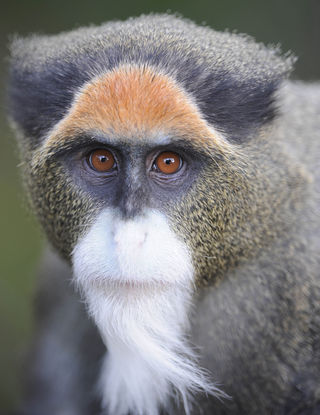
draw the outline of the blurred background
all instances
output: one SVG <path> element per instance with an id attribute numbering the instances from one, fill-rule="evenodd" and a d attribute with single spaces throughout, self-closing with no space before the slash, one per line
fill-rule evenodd
<path id="1" fill-rule="evenodd" d="M 18 159 L 14 139 L 6 120 L 5 101 L 8 35 L 17 34 L 23 35 L 30 33 L 53 33 L 74 28 L 81 25 L 96 24 L 109 20 L 119 19 L 151 12 L 177 12 L 199 23 L 205 23 L 218 30 L 228 30 L 247 33 L 264 43 L 280 44 L 284 52 L 291 50 L 299 57 L 293 77 L 310 81 L 320 78 L 320 0 L 196 0 L 138 0 L 114 1 L 108 0 L 92 1 L 79 0 L 75 1 L 59 0 L 12 0 L 1 2 L 0 31 L 0 104 L 0 128 L 1 133 L 0 162 L 0 332 L 0 414 L 8 413 L 18 401 L 21 394 L 19 383 L 22 367 L 21 362 L 27 346 L 32 336 L 33 321 L 32 314 L 32 303 L 35 285 L 37 264 L 39 260 L 43 243 L 41 232 L 26 205 L 19 178 Z"/>

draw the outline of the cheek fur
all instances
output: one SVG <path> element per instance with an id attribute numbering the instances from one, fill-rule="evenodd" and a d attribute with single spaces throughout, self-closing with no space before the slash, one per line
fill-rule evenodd
<path id="1" fill-rule="evenodd" d="M 79 236 L 85 231 L 85 226 L 90 226 L 91 221 L 95 218 L 98 212 L 101 208 L 97 202 L 92 199 L 70 180 L 66 172 L 60 163 L 54 160 L 49 160 L 42 166 L 33 166 L 31 162 L 24 171 L 24 175 L 27 187 L 29 188 L 30 198 L 33 209 L 36 213 L 51 243 L 64 258 L 70 261 L 70 256 Z"/>

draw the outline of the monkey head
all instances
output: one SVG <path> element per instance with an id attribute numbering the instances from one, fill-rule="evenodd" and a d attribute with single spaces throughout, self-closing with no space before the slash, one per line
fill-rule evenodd
<path id="1" fill-rule="evenodd" d="M 160 406 L 166 407 L 170 395 L 176 394 L 188 409 L 188 394 L 195 391 L 220 392 L 197 365 L 192 349 L 185 338 L 192 298 L 197 286 L 218 283 L 226 270 L 258 250 L 284 226 L 285 205 L 291 201 L 290 185 L 281 186 L 286 176 L 286 183 L 296 180 L 287 163 L 266 163 L 273 142 L 268 134 L 276 113 L 275 97 L 278 88 L 291 69 L 292 59 L 280 57 L 277 50 L 264 47 L 247 37 L 214 31 L 174 17 L 162 15 L 142 17 L 74 31 L 55 36 L 33 37 L 15 40 L 12 45 L 10 96 L 12 122 L 18 134 L 25 181 L 31 204 L 52 244 L 72 264 L 75 283 L 81 291 L 108 350 L 100 381 L 104 404 L 112 413 L 125 414 L 128 410 L 143 414 L 156 414 Z"/>

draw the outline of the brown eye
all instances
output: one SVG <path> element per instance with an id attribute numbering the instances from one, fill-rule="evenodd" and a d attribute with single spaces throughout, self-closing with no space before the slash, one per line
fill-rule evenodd
<path id="1" fill-rule="evenodd" d="M 155 161 L 155 165 L 157 169 L 161 172 L 165 174 L 172 174 L 177 172 L 180 168 L 182 164 L 182 160 L 181 158 L 177 153 L 173 152 L 163 152 L 158 155 L 158 156 Z"/>
<path id="2" fill-rule="evenodd" d="M 107 172 L 111 170 L 115 165 L 115 159 L 112 153 L 109 151 L 105 149 L 98 149 L 93 151 L 92 151 L 89 156 L 89 163 L 90 167 L 99 172 Z"/>

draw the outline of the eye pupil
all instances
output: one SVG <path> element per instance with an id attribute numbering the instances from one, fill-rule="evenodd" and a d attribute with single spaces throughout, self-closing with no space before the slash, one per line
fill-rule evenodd
<path id="1" fill-rule="evenodd" d="M 115 159 L 111 151 L 104 149 L 98 149 L 91 152 L 88 159 L 88 163 L 91 168 L 99 172 L 107 172 L 115 168 L 116 164 Z"/>
<path id="2" fill-rule="evenodd" d="M 173 152 L 164 152 L 159 154 L 155 161 L 155 163 L 156 169 L 165 174 L 173 174 L 177 172 L 180 168 L 182 164 L 182 160 L 181 158 L 177 153 Z"/>

